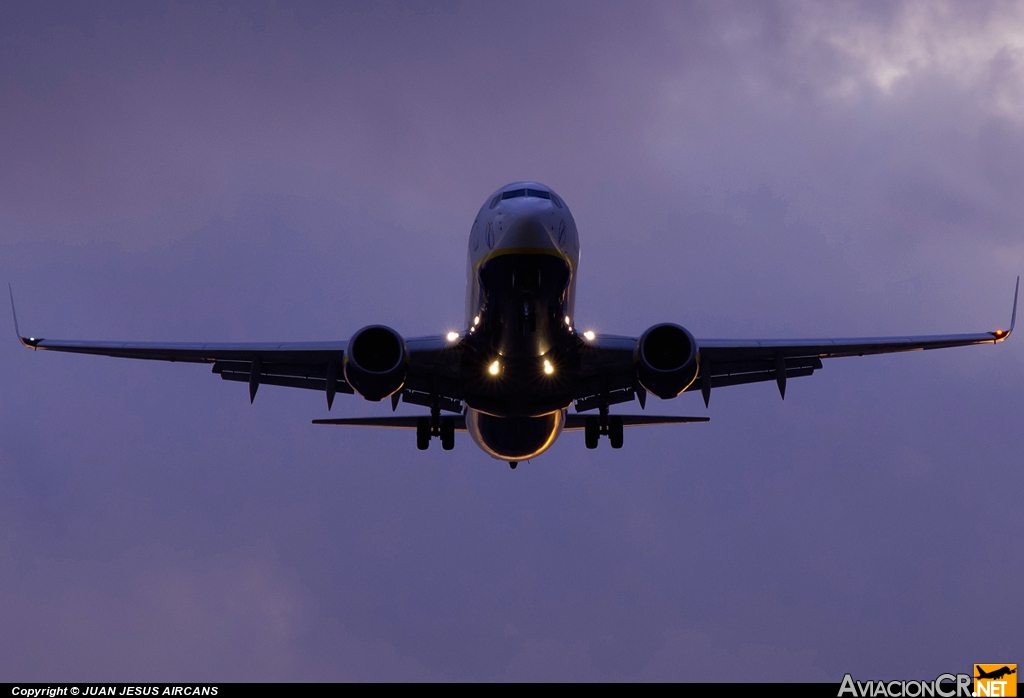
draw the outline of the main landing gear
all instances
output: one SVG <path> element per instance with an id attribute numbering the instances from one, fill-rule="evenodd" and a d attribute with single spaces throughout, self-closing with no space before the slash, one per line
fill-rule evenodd
<path id="1" fill-rule="evenodd" d="M 428 450 L 432 436 L 438 436 L 441 441 L 442 448 L 447 451 L 453 450 L 455 441 L 455 423 L 454 418 L 450 417 L 437 418 L 433 420 L 429 417 L 420 417 L 417 421 L 416 434 L 418 450 Z M 434 421 L 435 425 L 430 424 Z"/>
<path id="2" fill-rule="evenodd" d="M 604 419 L 600 419 L 596 416 L 587 417 L 585 424 L 585 443 L 587 449 L 596 449 L 601 435 L 606 434 L 613 449 L 620 449 L 623 445 L 623 421 L 621 416 L 611 415 L 603 415 Z M 601 425 L 603 420 L 605 424 Z"/>

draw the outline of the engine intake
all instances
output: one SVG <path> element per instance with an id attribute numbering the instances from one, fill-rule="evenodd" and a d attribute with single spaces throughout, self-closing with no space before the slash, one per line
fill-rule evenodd
<path id="1" fill-rule="evenodd" d="M 684 328 L 678 325 L 666 323 L 652 326 L 639 339 L 635 357 L 639 381 L 645 389 L 662 399 L 675 398 L 691 385 L 696 378 L 698 370 L 698 345 L 692 334 Z"/>
<path id="2" fill-rule="evenodd" d="M 394 329 L 380 325 L 371 325 L 361 329 L 354 334 L 348 344 L 345 356 L 344 371 L 345 379 L 353 389 L 366 399 L 372 401 L 379 401 L 391 395 L 402 388 L 407 376 L 409 356 L 404 340 Z"/>

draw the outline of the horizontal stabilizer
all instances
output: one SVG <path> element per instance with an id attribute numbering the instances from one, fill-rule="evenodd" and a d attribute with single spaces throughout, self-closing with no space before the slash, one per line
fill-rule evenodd
<path id="1" fill-rule="evenodd" d="M 387 416 L 381 417 L 341 418 L 313 420 L 313 424 L 386 428 L 409 429 L 416 429 L 420 417 L 412 416 Z M 466 431 L 465 418 L 461 416 L 453 417 L 456 431 Z"/>
<path id="2" fill-rule="evenodd" d="M 706 417 L 670 416 L 638 415 L 621 415 L 623 427 L 671 424 L 679 424 L 711 421 Z M 584 429 L 587 415 L 579 414 L 571 414 L 566 417 L 565 431 L 576 431 Z"/>
<path id="3" fill-rule="evenodd" d="M 419 417 L 413 416 L 386 416 L 384 417 L 366 417 L 323 419 L 313 420 L 312 424 L 347 426 L 357 426 L 383 428 L 416 429 Z M 621 415 L 623 426 L 637 426 L 671 424 L 678 424 L 711 421 L 706 417 L 668 416 L 634 415 Z M 585 426 L 586 415 L 578 414 L 571 414 L 566 416 L 564 430 L 569 431 L 583 430 Z M 466 426 L 464 416 L 453 417 L 456 431 L 466 431 Z"/>

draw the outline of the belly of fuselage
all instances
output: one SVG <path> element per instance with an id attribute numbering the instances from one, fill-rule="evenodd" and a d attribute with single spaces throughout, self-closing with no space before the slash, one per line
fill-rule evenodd
<path id="1" fill-rule="evenodd" d="M 483 326 L 478 329 L 488 348 L 497 354 L 511 359 L 542 357 L 564 342 L 570 333 L 564 320 L 567 314 L 568 290 L 571 272 L 566 261 L 556 254 L 529 253 L 499 255 L 483 263 L 479 270 L 482 306 L 479 315 Z"/>
<path id="2" fill-rule="evenodd" d="M 484 262 L 479 269 L 480 298 L 479 321 L 468 339 L 467 365 L 463 367 L 465 380 L 464 398 L 468 407 L 495 417 L 539 417 L 566 408 L 572 401 L 571 377 L 578 360 L 578 341 L 565 317 L 572 313 L 568 296 L 571 273 L 568 262 L 553 253 L 501 254 Z"/>

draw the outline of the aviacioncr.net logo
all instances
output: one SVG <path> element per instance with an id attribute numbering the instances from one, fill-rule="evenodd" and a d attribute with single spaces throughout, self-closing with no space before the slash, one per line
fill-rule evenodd
<path id="1" fill-rule="evenodd" d="M 872 681 L 855 681 L 850 674 L 845 674 L 837 698 L 848 696 L 854 698 L 875 698 L 879 697 L 896 698 L 972 698 L 971 675 L 945 673 L 930 681 L 910 680 Z"/>

